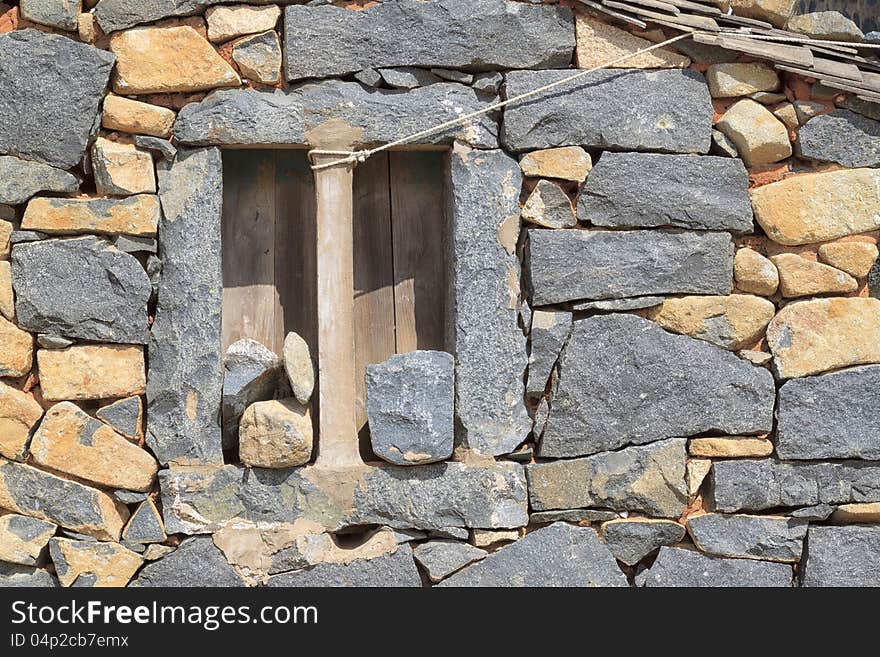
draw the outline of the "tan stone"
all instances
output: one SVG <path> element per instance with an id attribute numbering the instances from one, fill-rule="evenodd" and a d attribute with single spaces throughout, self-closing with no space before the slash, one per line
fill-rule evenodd
<path id="1" fill-rule="evenodd" d="M 158 469 L 158 464 L 148 452 L 130 442 L 106 425 L 88 415 L 71 402 L 62 402 L 50 407 L 31 441 L 30 452 L 36 463 L 60 472 L 66 473 L 104 487 L 145 492 L 150 490 Z"/>
<path id="2" fill-rule="evenodd" d="M 33 363 L 34 338 L 31 334 L 19 328 L 15 324 L 0 316 L 0 377 L 18 377 L 23 376 L 29 372 Z"/>
<path id="3" fill-rule="evenodd" d="M 50 539 L 55 533 L 58 527 L 54 524 L 40 519 L 14 514 L 0 515 L 0 561 L 25 565 L 35 565 L 40 558 Z"/>
<path id="4" fill-rule="evenodd" d="M 691 459 L 687 461 L 686 470 L 686 480 L 689 500 L 693 501 L 696 497 L 703 482 L 711 469 L 712 461 L 705 459 Z"/>
<path id="5" fill-rule="evenodd" d="M 121 199 L 91 198 L 45 198 L 39 197 L 31 199 L 26 208 L 22 221 L 22 228 L 26 230 L 35 230 L 49 234 L 56 235 L 91 233 L 116 236 L 121 234 L 148 237 L 156 237 L 161 211 L 158 195 L 141 194 Z"/>
<path id="6" fill-rule="evenodd" d="M 474 529 L 471 532 L 471 542 L 475 547 L 485 548 L 515 541 L 519 539 L 522 535 L 520 530 L 496 530 Z"/>
<path id="7" fill-rule="evenodd" d="M 779 28 L 783 28 L 797 6 L 800 0 L 730 0 L 730 5 L 736 15 L 769 22 Z"/>
<path id="8" fill-rule="evenodd" d="M 818 254 L 822 261 L 857 278 L 862 278 L 867 276 L 878 256 L 878 248 L 875 244 L 866 242 L 838 242 L 823 245 L 819 247 Z M 2 275 L 0 275 L 0 285 L 2 285 Z M 0 291 L 0 298 L 2 298 L 2 291 Z M 2 305 L 0 305 L 0 311 L 2 311 Z"/>
<path id="9" fill-rule="evenodd" d="M 110 40 L 110 49 L 117 57 L 113 87 L 118 94 L 145 94 L 201 91 L 221 87 L 240 86 L 241 80 L 233 69 L 196 30 L 188 26 L 159 28 L 153 27 L 142 27 L 115 33 Z"/>
<path id="10" fill-rule="evenodd" d="M 39 403 L 29 394 L 0 382 L 0 455 L 13 460 L 24 460 L 27 452 L 26 447 L 31 430 L 39 421 L 43 414 L 43 410 Z"/>
<path id="11" fill-rule="evenodd" d="M 727 296 L 693 296 L 666 299 L 661 305 L 645 311 L 646 317 L 654 321 L 667 330 L 707 341 L 725 349 L 736 350 L 756 343 L 763 335 L 766 327 L 775 314 L 775 305 L 768 300 L 754 295 L 735 294 Z"/>
<path id="12" fill-rule="evenodd" d="M 118 143 L 99 136 L 92 148 L 92 164 L 97 192 L 101 195 L 117 195 L 152 194 L 156 192 L 156 180 L 152 157 L 149 151 L 138 149 L 134 145 Z"/>
<path id="13" fill-rule="evenodd" d="M 772 240 L 783 245 L 798 245 L 827 241 L 880 228 L 880 170 L 864 168 L 798 175 L 751 190 L 751 199 L 757 221 Z"/>
<path id="14" fill-rule="evenodd" d="M 784 297 L 789 298 L 835 293 L 847 293 L 855 291 L 858 287 L 858 282 L 848 274 L 836 268 L 820 263 L 811 261 L 792 253 L 784 253 L 770 257 L 771 261 L 775 264 L 779 272 L 780 282 L 779 290 Z"/>
<path id="15" fill-rule="evenodd" d="M 295 399 L 289 399 L 258 402 L 248 407 L 242 416 L 239 426 L 239 452 L 242 463 L 253 467 L 282 468 L 304 465 L 310 460 L 313 446 L 313 428 L 309 409 Z"/>
<path id="16" fill-rule="evenodd" d="M 775 266 L 768 258 L 749 248 L 742 248 L 737 251 L 734 257 L 734 275 L 737 288 L 743 292 L 766 296 L 772 296 L 777 290 L 779 282 L 778 272 Z"/>
<path id="17" fill-rule="evenodd" d="M 772 354 L 763 351 L 753 350 L 739 350 L 736 355 L 756 365 L 762 366 L 768 363 L 772 360 Z"/>
<path id="18" fill-rule="evenodd" d="M 90 541 L 79 541 L 63 538 L 53 538 L 50 542 L 50 554 L 55 566 L 59 581 L 62 586 L 115 587 L 125 587 L 144 561 L 141 556 L 117 543 Z"/>
<path id="19" fill-rule="evenodd" d="M 591 69 L 602 65 L 653 45 L 652 41 L 635 36 L 626 31 L 602 22 L 588 14 L 579 14 L 576 18 L 576 36 L 577 40 L 576 59 L 576 67 L 583 69 Z M 671 50 L 660 48 L 611 66 L 611 68 L 640 68 L 645 69 L 668 68 L 682 68 L 690 65 L 690 58 Z"/>
<path id="20" fill-rule="evenodd" d="M 870 502 L 868 503 L 858 503 L 844 504 L 836 508 L 830 517 L 831 522 L 839 524 L 880 523 L 880 502 Z"/>
<path id="21" fill-rule="evenodd" d="M 75 345 L 65 349 L 55 350 L 40 349 L 37 354 L 38 367 L 43 398 L 50 401 L 120 398 L 144 393 L 146 388 L 143 347 L 134 345 Z"/>
<path id="22" fill-rule="evenodd" d="M 94 44 L 97 38 L 98 32 L 97 22 L 94 14 L 90 12 L 83 12 L 77 15 L 77 30 L 80 40 L 85 43 Z"/>
<path id="23" fill-rule="evenodd" d="M 771 455 L 774 448 L 772 442 L 764 438 L 733 436 L 725 437 L 712 437 L 694 438 L 689 441 L 689 453 L 693 456 L 707 458 L 765 457 Z"/>
<path id="24" fill-rule="evenodd" d="M 791 303 L 784 307 L 771 322 L 767 331 L 767 342 L 774 356 L 774 365 L 779 375 L 784 378 L 805 376 L 854 365 L 880 363 L 880 300 L 869 298 L 828 298 L 807 300 Z"/>
<path id="25" fill-rule="evenodd" d="M 275 84 L 281 81 L 282 51 L 278 35 L 274 29 L 236 42 L 233 47 L 232 56 L 242 75 L 251 80 L 264 84 Z"/>
<path id="26" fill-rule="evenodd" d="M 535 177 L 552 178 L 579 182 L 583 182 L 592 168 L 591 156 L 582 148 L 578 146 L 569 146 L 535 151 L 525 154 L 519 164 L 525 176 Z"/>
<path id="27" fill-rule="evenodd" d="M 757 166 L 771 164 L 791 156 L 792 150 L 788 130 L 766 107 L 750 99 L 743 99 L 731 106 L 717 123 L 716 128 L 734 142 L 740 155 L 748 166 Z"/>
<path id="28" fill-rule="evenodd" d="M 112 94 L 108 94 L 104 100 L 102 115 L 102 124 L 104 128 L 129 133 L 154 136 L 162 138 L 170 137 L 176 116 L 173 110 L 158 106 L 130 99 Z"/>
<path id="29" fill-rule="evenodd" d="M 12 284 L 11 265 L 9 261 L 0 261 L 0 315 L 11 321 L 15 319 L 14 297 Z"/>
<path id="30" fill-rule="evenodd" d="M 545 180 L 540 180 L 535 187 L 523 205 L 521 213 L 522 220 L 540 226 L 550 228 L 570 228 L 577 225 L 577 221 L 571 201 L 564 191 L 555 183 Z"/>
<path id="31" fill-rule="evenodd" d="M 223 42 L 238 36 L 273 30 L 280 16 L 280 7 L 273 5 L 260 7 L 243 4 L 244 5 L 220 6 L 211 7 L 204 13 L 207 21 L 207 34 L 210 41 L 215 42 Z"/>
<path id="32" fill-rule="evenodd" d="M 9 259 L 11 247 L 10 241 L 11 235 L 14 229 L 13 223 L 5 220 L 0 220 L 0 259 Z"/>
<path id="33" fill-rule="evenodd" d="M 786 102 L 778 106 L 772 110 L 773 115 L 783 122 L 789 130 L 796 130 L 800 124 L 798 114 L 794 105 Z"/>
<path id="34" fill-rule="evenodd" d="M 295 332 L 289 332 L 285 338 L 283 345 L 283 359 L 284 367 L 294 395 L 300 403 L 307 404 L 313 394 L 315 382 L 314 366 L 309 347 L 305 340 Z"/>
<path id="35" fill-rule="evenodd" d="M 744 96 L 760 92 L 769 92 L 776 91 L 780 86 L 780 78 L 774 69 L 764 63 L 721 63 L 708 66 L 706 78 L 712 98 L 724 98 Z"/>
<path id="36" fill-rule="evenodd" d="M 818 11 L 794 15 L 787 21 L 786 30 L 805 35 L 813 39 L 840 41 L 860 42 L 864 40 L 864 34 L 857 24 L 851 19 L 838 11 Z M 862 3 L 861 10 L 867 16 L 876 12 Z M 832 4 L 827 8 L 834 9 L 836 5 Z"/>

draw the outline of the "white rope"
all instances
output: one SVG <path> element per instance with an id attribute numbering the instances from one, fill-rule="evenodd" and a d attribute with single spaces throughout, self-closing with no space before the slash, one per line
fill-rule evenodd
<path id="1" fill-rule="evenodd" d="M 778 35 L 763 35 L 742 31 L 718 32 L 716 33 L 706 33 L 718 37 L 724 37 L 739 38 L 798 43 L 800 44 L 842 46 L 857 49 L 863 48 L 876 49 L 880 49 L 880 43 L 855 42 L 815 39 L 804 37 L 790 37 Z"/>

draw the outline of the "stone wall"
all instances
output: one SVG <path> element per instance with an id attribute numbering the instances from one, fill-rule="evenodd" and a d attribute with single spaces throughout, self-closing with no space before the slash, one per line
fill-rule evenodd
<path id="1" fill-rule="evenodd" d="M 216 586 L 783 586 L 880 585 L 880 428 L 875 412 L 880 379 L 880 280 L 880 107 L 732 50 L 683 41 L 414 143 L 449 150 L 451 353 L 415 352 L 369 367 L 366 390 L 372 453 L 366 464 L 334 469 L 314 462 L 321 440 L 312 427 L 313 359 L 302 339 L 291 333 L 281 355 L 249 340 L 220 351 L 222 150 L 235 147 L 316 146 L 343 126 L 355 148 L 384 144 L 674 36 L 657 23 L 644 30 L 601 22 L 580 3 L 498 0 L 269 3 L 26 0 L 0 6 L 0 399 L 0 586 Z M 744 17 L 767 11 L 765 1 L 735 0 Z"/>

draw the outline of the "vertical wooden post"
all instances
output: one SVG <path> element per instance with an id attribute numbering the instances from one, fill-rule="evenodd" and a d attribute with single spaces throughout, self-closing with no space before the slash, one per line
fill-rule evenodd
<path id="1" fill-rule="evenodd" d="M 356 420 L 356 389 L 354 321 L 353 240 L 353 164 L 343 164 L 315 171 L 317 206 L 317 270 L 318 352 L 320 432 L 316 465 L 326 467 L 361 465 Z M 339 157 L 315 154 L 312 159 L 317 164 L 333 161 Z"/>

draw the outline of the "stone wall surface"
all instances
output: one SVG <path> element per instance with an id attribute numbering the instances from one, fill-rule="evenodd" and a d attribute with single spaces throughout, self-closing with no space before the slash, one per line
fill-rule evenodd
<path id="1" fill-rule="evenodd" d="M 631 58 L 486 114 L 467 115 L 676 35 L 673 22 L 645 16 L 649 31 L 622 24 L 597 4 L 525 0 L 386 0 L 377 3 L 172 0 L 23 3 L 0 2 L 0 542 L 0 586 L 880 586 L 880 263 L 880 89 L 841 87 L 827 67 L 880 66 L 865 48 L 862 61 L 828 53 L 810 77 L 754 45 L 744 51 L 687 40 Z M 373 433 L 363 444 L 365 463 L 332 467 L 321 463 L 314 357 L 302 336 L 288 335 L 281 355 L 247 339 L 221 351 L 223 149 L 324 146 L 333 139 L 362 150 L 452 123 L 407 141 L 407 147 L 446 150 L 446 217 L 449 291 L 449 353 L 419 352 L 375 367 L 364 383 Z M 758 19 L 809 37 L 876 41 L 843 16 L 794 11 L 795 3 L 733 0 L 733 20 Z"/>

